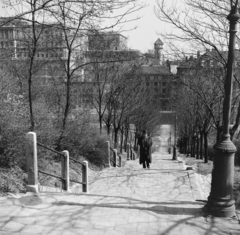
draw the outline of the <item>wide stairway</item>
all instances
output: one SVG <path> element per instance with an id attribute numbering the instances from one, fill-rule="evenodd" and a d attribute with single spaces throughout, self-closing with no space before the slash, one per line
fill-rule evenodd
<path id="1" fill-rule="evenodd" d="M 203 197 L 196 182 L 194 171 L 186 171 L 184 165 L 181 161 L 172 161 L 172 155 L 167 153 L 166 140 L 161 136 L 153 137 L 154 141 L 154 145 L 157 150 L 152 156 L 153 160 L 150 169 L 143 169 L 138 160 L 132 161 L 128 161 L 123 168 L 108 168 L 102 171 L 98 177 L 90 186 L 90 193 L 86 194 L 82 193 L 71 194 L 67 193 L 41 193 L 38 195 L 31 194 L 14 196 L 6 198 L 0 198 L 0 234 L 56 234 L 111 235 L 152 235 L 162 234 L 181 235 L 210 234 L 214 235 L 227 234 L 240 234 L 240 225 L 234 220 L 215 219 L 210 217 L 204 217 L 201 209 L 205 204 Z"/>

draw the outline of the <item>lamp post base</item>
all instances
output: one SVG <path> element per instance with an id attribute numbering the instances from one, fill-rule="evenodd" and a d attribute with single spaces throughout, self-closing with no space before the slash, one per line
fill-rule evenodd
<path id="1" fill-rule="evenodd" d="M 206 215 L 211 215 L 217 217 L 232 217 L 236 215 L 235 210 L 234 200 L 230 202 L 231 201 L 223 201 L 221 202 L 216 199 L 213 199 L 212 202 L 210 198 L 209 197 L 208 202 L 204 207 L 203 210 Z"/>
<path id="2" fill-rule="evenodd" d="M 232 142 L 229 135 L 223 135 L 221 141 L 217 143 L 214 147 L 215 152 L 213 166 L 212 176 L 211 191 L 208 200 L 207 204 L 205 205 L 205 209 L 206 213 L 210 214 L 217 217 L 231 217 L 235 215 L 235 202 L 233 198 L 234 171 L 234 155 L 236 151 L 236 147 Z"/>

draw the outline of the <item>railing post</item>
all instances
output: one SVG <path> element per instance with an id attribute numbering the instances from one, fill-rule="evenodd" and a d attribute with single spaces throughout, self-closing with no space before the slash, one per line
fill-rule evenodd
<path id="1" fill-rule="evenodd" d="M 123 157 L 119 156 L 119 167 L 122 167 L 122 158 Z"/>
<path id="2" fill-rule="evenodd" d="M 111 167 L 110 162 L 110 142 L 108 141 L 106 141 L 105 148 L 105 167 Z"/>
<path id="3" fill-rule="evenodd" d="M 62 178 L 64 179 L 63 182 L 63 189 L 67 191 L 69 191 L 70 182 L 69 173 L 69 152 L 66 150 L 63 151 L 63 152 L 65 156 L 64 158 L 62 155 L 62 162 L 61 160 L 62 166 Z"/>
<path id="4" fill-rule="evenodd" d="M 114 149 L 113 160 L 114 161 L 113 166 L 116 167 L 117 167 L 117 149 Z"/>
<path id="5" fill-rule="evenodd" d="M 82 170 L 82 180 L 83 184 L 82 185 L 82 191 L 88 193 L 88 163 L 87 161 L 83 161 Z"/>
<path id="6" fill-rule="evenodd" d="M 130 145 L 131 144 L 127 143 L 127 160 L 130 160 Z"/>
<path id="7" fill-rule="evenodd" d="M 28 132 L 26 135 L 26 149 L 27 165 L 28 179 L 28 183 L 26 187 L 27 192 L 32 192 L 37 193 L 39 192 L 38 179 L 38 173 L 37 154 L 37 142 L 36 133 L 34 132 Z"/>
<path id="8" fill-rule="evenodd" d="M 132 160 L 136 160 L 135 155 L 134 149 L 132 147 L 131 150 Z"/>

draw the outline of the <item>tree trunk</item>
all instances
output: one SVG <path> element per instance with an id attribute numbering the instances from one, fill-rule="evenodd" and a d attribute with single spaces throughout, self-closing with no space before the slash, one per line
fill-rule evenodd
<path id="1" fill-rule="evenodd" d="M 121 141 L 120 148 L 120 152 L 121 154 L 123 149 L 124 135 L 124 131 L 122 127 L 121 132 Z"/>
<path id="2" fill-rule="evenodd" d="M 189 157 L 190 147 L 190 140 L 188 135 L 187 140 L 187 157 Z"/>
<path id="3" fill-rule="evenodd" d="M 203 134 L 204 133 L 200 132 L 200 159 L 203 159 Z"/>
<path id="4" fill-rule="evenodd" d="M 208 139 L 207 136 L 208 138 L 208 133 L 204 133 L 204 163 L 208 163 Z"/>
<path id="5" fill-rule="evenodd" d="M 196 152 L 197 154 L 196 159 L 199 159 L 199 138 L 197 138 L 197 142 L 196 140 L 197 144 Z"/>
<path id="6" fill-rule="evenodd" d="M 117 149 L 118 149 L 118 135 L 119 129 L 114 129 L 114 148 Z"/>
<path id="7" fill-rule="evenodd" d="M 187 154 L 187 146 L 188 142 L 187 141 L 187 137 L 185 137 L 184 140 L 184 154 Z"/>
<path id="8" fill-rule="evenodd" d="M 191 157 L 194 157 L 194 141 L 192 136 L 191 139 Z"/>
<path id="9" fill-rule="evenodd" d="M 102 116 L 100 112 L 101 112 L 100 110 L 99 115 L 99 126 L 100 134 L 102 134 Z"/>

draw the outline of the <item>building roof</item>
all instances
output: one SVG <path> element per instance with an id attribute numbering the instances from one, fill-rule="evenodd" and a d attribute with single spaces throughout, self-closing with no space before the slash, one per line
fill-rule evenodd
<path id="1" fill-rule="evenodd" d="M 157 75 L 169 75 L 171 74 L 168 68 L 164 66 L 145 66 L 147 65 L 141 67 L 141 72 L 142 74 Z"/>
<path id="2" fill-rule="evenodd" d="M 155 45 L 163 45 L 163 42 L 158 38 L 154 44 Z"/>

